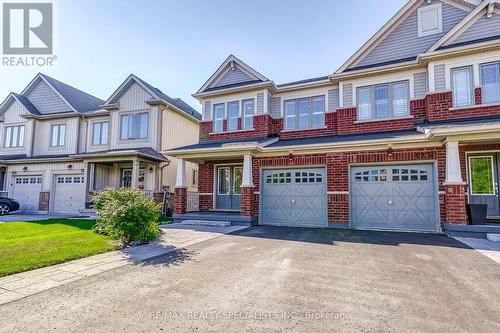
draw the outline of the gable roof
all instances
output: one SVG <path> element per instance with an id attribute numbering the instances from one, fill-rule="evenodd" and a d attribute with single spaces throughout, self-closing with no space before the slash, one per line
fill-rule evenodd
<path id="1" fill-rule="evenodd" d="M 181 99 L 179 98 L 172 98 L 164 93 L 159 89 L 155 87 L 133 74 L 130 74 L 127 78 L 118 88 L 107 100 L 103 106 L 108 106 L 114 104 L 128 89 L 133 83 L 137 83 L 151 95 L 155 99 L 162 102 L 195 119 L 196 120 L 201 120 L 201 114 L 194 109 Z"/>
<path id="2" fill-rule="evenodd" d="M 204 92 L 217 90 L 265 82 L 270 82 L 270 80 L 260 73 L 239 59 L 235 56 L 231 54 L 222 64 L 210 77 L 197 92 L 197 94 Z M 228 84 L 217 84 L 231 71 L 237 71 L 240 73 L 240 79 L 233 82 L 230 82 L 233 80 L 228 80 Z"/>
<path id="3" fill-rule="evenodd" d="M 460 36 L 470 27 L 482 17 L 489 14 L 487 12 L 496 8 L 500 8 L 500 4 L 495 0 L 486 0 L 482 2 L 456 25 L 427 50 L 427 52 L 432 52 L 442 47 L 450 47 L 452 42 Z M 498 34 L 500 35 L 500 30 Z"/>
<path id="4" fill-rule="evenodd" d="M 30 113 L 36 115 L 40 115 L 40 113 L 36 107 L 29 101 L 29 99 L 22 95 L 21 95 L 11 92 L 4 101 L 0 105 L 0 114 L 3 114 L 6 110 L 8 106 L 10 106 L 11 102 L 16 101 L 23 105 L 26 110 Z"/>
<path id="5" fill-rule="evenodd" d="M 393 63 L 398 63 L 398 61 L 362 66 L 351 68 L 358 63 L 381 43 L 408 18 L 416 11 L 419 6 L 423 5 L 427 1 L 423 0 L 410 0 L 385 24 L 359 49 L 332 75 L 343 73 L 348 70 L 372 68 L 373 67 L 381 66 Z M 477 5 L 477 0 L 440 0 L 446 5 L 454 5 L 452 6 L 468 11 L 472 11 Z M 402 57 L 401 61 L 415 61 L 417 58 L 417 54 L 411 57 Z"/>
<path id="6" fill-rule="evenodd" d="M 35 77 L 22 92 L 21 95 L 26 96 L 36 87 L 38 83 L 42 80 L 51 88 L 72 111 L 83 114 L 90 111 L 94 111 L 100 108 L 104 101 L 96 97 L 86 93 L 78 89 L 68 85 L 49 76 L 41 73 L 38 73 Z"/>

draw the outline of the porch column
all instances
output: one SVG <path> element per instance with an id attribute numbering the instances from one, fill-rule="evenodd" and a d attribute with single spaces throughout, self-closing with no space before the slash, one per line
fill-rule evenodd
<path id="1" fill-rule="evenodd" d="M 181 158 L 177 160 L 177 165 L 176 182 L 174 190 L 174 214 L 185 214 L 187 211 L 187 192 L 186 171 L 186 167 L 185 160 Z"/>
<path id="2" fill-rule="evenodd" d="M 90 208 L 88 207 L 87 207 L 87 203 L 89 203 L 91 199 L 90 197 L 90 193 L 89 193 L 91 189 L 90 182 L 91 184 L 91 173 L 90 169 L 91 163 L 85 161 L 84 164 L 85 175 L 84 173 L 85 181 L 85 203 L 84 201 L 85 207 L 83 208 Z"/>
<path id="3" fill-rule="evenodd" d="M 467 224 L 466 201 L 466 184 L 462 179 L 460 162 L 458 141 L 450 141 L 446 143 L 446 179 L 444 183 L 445 193 L 446 219 L 446 223 L 459 224 Z"/>
<path id="4" fill-rule="evenodd" d="M 246 153 L 244 156 L 243 170 L 241 190 L 241 215 L 246 216 L 253 216 L 257 214 L 254 208 L 254 187 L 252 173 L 252 155 Z"/>
<path id="5" fill-rule="evenodd" d="M 136 157 L 132 162 L 132 175 L 131 184 L 131 188 L 137 188 L 138 183 L 139 171 L 139 167 L 140 163 L 138 159 Z"/>

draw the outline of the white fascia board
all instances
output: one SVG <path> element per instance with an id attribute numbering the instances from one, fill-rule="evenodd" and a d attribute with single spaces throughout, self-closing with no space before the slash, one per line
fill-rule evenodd
<path id="1" fill-rule="evenodd" d="M 417 130 L 423 132 L 429 138 L 440 136 L 445 136 L 461 134 L 474 134 L 492 132 L 500 132 L 500 123 L 491 123 L 489 124 L 485 124 L 461 126 L 447 126 L 431 128 L 422 127 L 418 127 Z"/>
<path id="2" fill-rule="evenodd" d="M 266 87 L 272 92 L 277 89 L 275 83 L 272 81 L 268 81 L 264 82 L 261 82 L 248 85 L 217 90 L 204 92 L 200 93 L 192 94 L 192 96 L 200 101 L 204 98 L 214 96 L 232 93 L 264 87 Z"/>

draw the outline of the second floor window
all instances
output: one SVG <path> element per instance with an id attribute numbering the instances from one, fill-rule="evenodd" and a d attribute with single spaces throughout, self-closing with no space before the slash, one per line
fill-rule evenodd
<path id="1" fill-rule="evenodd" d="M 121 115 L 121 120 L 120 122 L 121 126 L 120 135 L 120 139 L 125 140 L 142 139 L 146 139 L 148 135 L 148 125 L 149 117 L 147 112 L 143 113 L 139 113 L 133 114 Z"/>
<path id="2" fill-rule="evenodd" d="M 362 87 L 357 88 L 357 116 L 358 120 L 384 119 L 388 118 L 405 116 L 409 114 L 409 99 L 408 82 L 406 81 Z"/>
<path id="3" fill-rule="evenodd" d="M 225 107 L 224 104 L 215 104 L 214 106 L 213 127 L 213 132 L 223 132 L 224 130 Z"/>
<path id="4" fill-rule="evenodd" d="M 284 126 L 285 130 L 290 130 L 314 128 L 319 128 L 324 126 L 325 100 L 324 96 L 315 96 L 317 97 L 302 98 L 300 99 L 288 100 L 284 102 L 284 112 L 285 124 Z"/>
<path id="5" fill-rule="evenodd" d="M 95 122 L 93 124 L 92 145 L 106 145 L 108 142 L 108 122 Z"/>
<path id="6" fill-rule="evenodd" d="M 56 124 L 51 126 L 51 147 L 63 147 L 65 144 L 65 136 L 66 124 Z"/>
<path id="7" fill-rule="evenodd" d="M 451 78 L 453 101 L 453 106 L 458 107 L 463 106 L 467 106 L 472 105 L 472 92 L 471 67 L 465 67 L 461 68 L 452 69 L 451 74 Z"/>
<path id="8" fill-rule="evenodd" d="M 238 130 L 239 110 L 239 103 L 240 102 L 237 101 L 233 102 L 229 102 L 227 103 L 228 115 L 228 129 L 229 131 L 233 131 Z"/>
<path id="9" fill-rule="evenodd" d="M 500 62 L 495 64 L 486 64 L 481 66 L 481 75 L 482 97 L 482 103 L 495 103 L 500 102 Z"/>
<path id="10" fill-rule="evenodd" d="M 24 145 L 24 134 L 25 126 L 23 125 L 18 125 L 16 126 L 6 126 L 5 129 L 5 136 L 4 147 L 8 148 L 23 147 Z"/>
<path id="11" fill-rule="evenodd" d="M 254 101 L 253 99 L 249 99 L 247 100 L 243 100 L 242 103 L 243 117 L 242 124 L 242 128 L 245 129 L 252 129 L 253 127 L 254 107 Z"/>

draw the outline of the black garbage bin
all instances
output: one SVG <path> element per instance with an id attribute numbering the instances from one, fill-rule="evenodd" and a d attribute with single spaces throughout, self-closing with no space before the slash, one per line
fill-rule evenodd
<path id="1" fill-rule="evenodd" d="M 476 225 L 484 225 L 486 221 L 487 213 L 487 204 L 467 204 L 466 209 L 467 207 L 467 212 L 469 224 Z"/>

